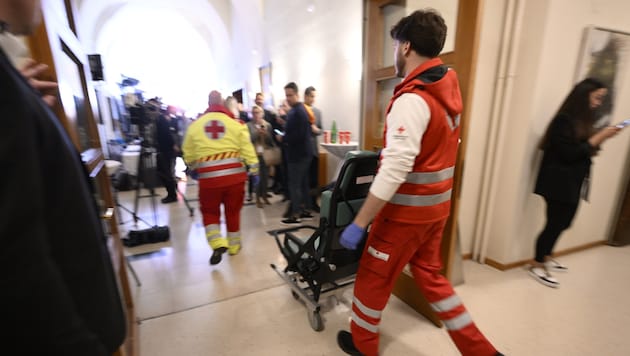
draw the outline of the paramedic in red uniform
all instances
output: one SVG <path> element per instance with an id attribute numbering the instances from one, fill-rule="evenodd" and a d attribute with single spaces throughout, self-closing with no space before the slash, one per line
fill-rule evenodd
<path id="1" fill-rule="evenodd" d="M 211 266 L 218 264 L 226 251 L 231 255 L 237 254 L 241 248 L 240 213 L 243 206 L 244 192 L 244 183 L 247 179 L 248 174 L 254 176 L 254 180 L 258 181 L 258 159 L 250 139 L 249 131 L 245 123 L 238 119 L 224 106 L 220 92 L 212 91 L 209 96 L 209 106 L 205 113 L 189 126 L 182 146 L 184 162 L 198 175 L 200 209 L 202 213 L 207 240 L 213 251 L 210 261 Z M 224 205 L 226 219 L 227 237 L 222 235 L 220 226 L 221 204 Z"/>
<path id="2" fill-rule="evenodd" d="M 378 355 L 379 343 L 379 322 L 395 282 L 405 265 L 409 263 L 417 285 L 442 321 L 459 351 L 466 356 L 488 356 L 501 355 L 477 328 L 448 280 L 440 274 L 441 264 L 440 249 L 443 230 L 449 214 L 451 190 L 459 136 L 459 119 L 462 108 L 461 97 L 455 72 L 444 65 L 437 57 L 442 49 L 446 35 L 446 26 L 441 16 L 433 10 L 416 11 L 398 22 L 390 31 L 395 45 L 395 65 L 397 76 L 405 78 L 395 89 L 387 111 L 384 133 L 384 148 L 381 153 L 379 169 L 366 200 L 353 222 L 341 235 L 341 245 L 354 250 L 364 236 L 368 223 L 372 223 L 356 277 L 351 316 L 351 332 L 339 331 L 337 342 L 342 350 L 351 355 Z"/>

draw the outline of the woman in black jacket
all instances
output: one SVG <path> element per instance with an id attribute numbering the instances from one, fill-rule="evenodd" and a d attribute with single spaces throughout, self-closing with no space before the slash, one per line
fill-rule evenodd
<path id="1" fill-rule="evenodd" d="M 608 91 L 604 84 L 595 79 L 587 78 L 577 84 L 566 98 L 548 128 L 541 144 L 544 154 L 536 183 L 535 193 L 544 197 L 547 206 L 546 223 L 536 242 L 535 258 L 529 272 L 532 277 L 545 285 L 556 288 L 560 285 L 549 271 L 567 271 L 567 268 L 551 258 L 553 248 L 560 234 L 570 226 L 576 212 L 580 198 L 587 199 L 591 158 L 600 149 L 600 145 L 619 131 L 619 127 L 609 126 L 599 129 L 593 127 L 598 118 L 597 111 Z"/>

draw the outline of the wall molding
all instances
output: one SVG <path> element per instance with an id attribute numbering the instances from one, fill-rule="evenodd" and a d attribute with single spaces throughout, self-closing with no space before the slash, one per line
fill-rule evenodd
<path id="1" fill-rule="evenodd" d="M 514 268 L 520 267 L 530 263 L 532 259 L 528 259 L 505 264 L 494 260 L 489 258 L 485 258 L 484 263 L 501 271 L 505 271 Z M 601 240 L 570 248 L 557 252 L 552 255 L 555 257 L 562 256 L 582 251 L 603 245 L 607 245 L 607 240 Z M 472 253 L 462 254 L 462 260 L 472 260 Z"/>

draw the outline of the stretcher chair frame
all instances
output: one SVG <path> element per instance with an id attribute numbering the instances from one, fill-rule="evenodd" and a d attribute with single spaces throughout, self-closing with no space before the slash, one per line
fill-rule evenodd
<path id="1" fill-rule="evenodd" d="M 268 231 L 274 238 L 287 263 L 286 268 L 279 268 L 273 263 L 270 267 L 290 286 L 292 297 L 303 302 L 307 309 L 308 320 L 313 330 L 321 331 L 325 328 L 320 312 L 323 308 L 319 301 L 323 296 L 352 285 L 366 238 L 355 251 L 345 249 L 340 245 L 338 240 L 344 228 L 351 223 L 367 195 L 378 165 L 378 155 L 370 151 L 350 151 L 347 155 L 333 188 L 322 194 L 322 201 L 326 200 L 330 204 L 322 204 L 319 226 L 304 225 Z M 303 230 L 312 230 L 310 236 L 305 240 L 296 234 Z"/>

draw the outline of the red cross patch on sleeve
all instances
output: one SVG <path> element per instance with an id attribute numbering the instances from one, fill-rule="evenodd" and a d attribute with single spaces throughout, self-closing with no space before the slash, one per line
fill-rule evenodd
<path id="1" fill-rule="evenodd" d="M 407 131 L 405 127 L 401 125 L 402 126 L 400 126 L 394 130 L 395 132 L 393 136 L 393 138 L 398 139 L 404 139 L 408 138 L 408 136 Z"/>

